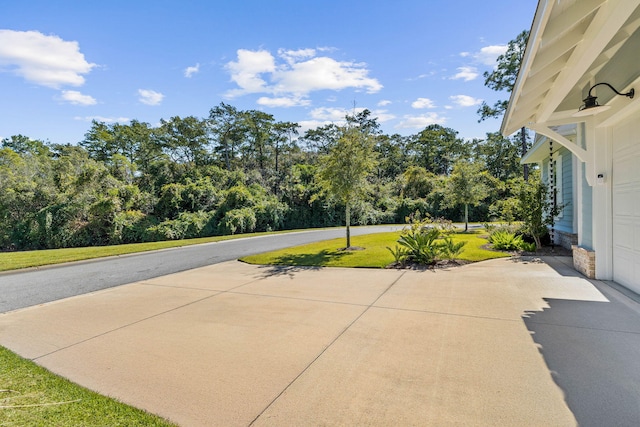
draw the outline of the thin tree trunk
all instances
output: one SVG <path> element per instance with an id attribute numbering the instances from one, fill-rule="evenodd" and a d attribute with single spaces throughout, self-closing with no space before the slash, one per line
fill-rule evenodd
<path id="1" fill-rule="evenodd" d="M 523 158 L 526 154 L 527 150 L 526 135 L 526 131 L 525 127 L 522 127 L 520 131 L 521 135 L 521 154 Z M 524 163 L 523 168 L 523 175 L 525 182 L 528 181 L 529 175 L 529 165 Z"/>
<path id="2" fill-rule="evenodd" d="M 347 201 L 346 206 L 346 247 L 347 249 L 351 247 L 350 225 L 350 205 Z"/>
<path id="3" fill-rule="evenodd" d="M 468 204 L 465 204 L 465 232 L 469 231 L 468 230 Z"/>

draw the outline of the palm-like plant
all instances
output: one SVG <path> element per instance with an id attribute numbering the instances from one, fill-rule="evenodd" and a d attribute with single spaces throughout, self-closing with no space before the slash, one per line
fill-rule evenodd
<path id="1" fill-rule="evenodd" d="M 440 246 L 437 241 L 440 236 L 440 231 L 434 228 L 426 230 L 413 231 L 400 237 L 398 241 L 399 245 L 403 246 L 407 251 L 407 260 L 422 264 L 431 264 L 434 262 L 440 251 Z"/>

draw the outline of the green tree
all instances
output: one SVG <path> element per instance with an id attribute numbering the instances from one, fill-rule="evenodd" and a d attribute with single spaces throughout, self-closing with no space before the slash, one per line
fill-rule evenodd
<path id="1" fill-rule="evenodd" d="M 235 163 L 236 154 L 237 154 L 245 141 L 248 130 L 246 121 L 244 117 L 244 112 L 239 111 L 234 107 L 225 103 L 221 103 L 220 105 L 211 109 L 209 115 L 208 124 L 213 140 L 216 144 L 214 150 L 222 158 L 227 170 L 231 170 Z"/>
<path id="2" fill-rule="evenodd" d="M 162 147 L 156 144 L 152 137 L 153 130 L 148 123 L 132 120 L 129 125 L 117 123 L 109 124 L 93 120 L 89 131 L 85 135 L 85 139 L 78 144 L 86 149 L 93 160 L 110 163 L 116 154 L 123 156 L 131 163 L 146 170 L 151 162 L 162 156 Z"/>
<path id="3" fill-rule="evenodd" d="M 183 118 L 176 116 L 168 120 L 160 119 L 161 126 L 157 131 L 156 137 L 159 144 L 169 155 L 173 161 L 179 163 L 187 165 L 191 167 L 204 165 L 208 163 L 209 155 L 207 148 L 209 144 L 207 124 L 205 121 L 193 116 Z"/>
<path id="4" fill-rule="evenodd" d="M 482 179 L 483 172 L 479 164 L 466 161 L 458 161 L 454 166 L 451 174 L 446 183 L 446 190 L 444 199 L 445 205 L 451 207 L 464 205 L 464 211 L 465 231 L 468 231 L 468 209 L 469 205 L 474 206 L 478 204 L 488 196 L 488 188 Z"/>
<path id="5" fill-rule="evenodd" d="M 272 140 L 271 136 L 274 123 L 274 117 L 270 114 L 265 113 L 257 110 L 248 110 L 245 114 L 247 125 L 249 141 L 245 155 L 245 169 L 248 170 L 257 167 L 264 178 L 270 163 L 270 156 L 272 149 Z"/>
<path id="6" fill-rule="evenodd" d="M 409 162 L 409 157 L 407 151 L 407 143 L 408 137 L 402 136 L 398 134 L 394 134 L 390 136 L 384 134 L 377 137 L 376 151 L 380 159 L 377 170 L 378 180 L 393 180 L 405 170 Z"/>
<path id="7" fill-rule="evenodd" d="M 522 183 L 519 192 L 519 212 L 523 222 L 522 228 L 523 232 L 533 238 L 538 249 L 542 248 L 541 238 L 547 234 L 548 228 L 563 208 L 563 205 L 554 205 L 549 194 L 549 190 L 536 173 L 533 179 Z"/>
<path id="8" fill-rule="evenodd" d="M 332 145 L 334 145 L 340 136 L 342 129 L 334 124 L 329 124 L 315 128 L 307 130 L 302 138 L 302 140 L 306 145 L 307 150 L 314 153 L 322 155 L 328 153 Z"/>
<path id="9" fill-rule="evenodd" d="M 92 120 L 91 127 L 85 134 L 85 139 L 78 144 L 87 150 L 92 159 L 99 161 L 106 161 L 112 157 L 117 152 L 116 139 L 113 131 L 113 127 L 103 122 Z"/>
<path id="10" fill-rule="evenodd" d="M 486 72 L 482 75 L 486 78 L 484 85 L 495 91 L 505 91 L 511 93 L 517 78 L 529 36 L 529 32 L 526 30 L 518 34 L 516 38 L 508 43 L 507 51 L 498 57 L 496 66 L 492 72 Z M 484 101 L 478 110 L 480 117 L 479 122 L 489 118 L 495 118 L 501 116 L 505 112 L 508 105 L 508 100 L 499 100 L 491 107 Z M 521 150 L 523 157 L 528 148 L 527 135 L 526 129 L 523 126 L 520 131 L 520 138 Z M 525 180 L 528 180 L 529 170 L 528 165 L 524 164 L 523 171 Z"/>
<path id="11" fill-rule="evenodd" d="M 520 163 L 519 142 L 514 138 L 507 138 L 503 136 L 498 132 L 488 133 L 485 140 L 475 140 L 474 144 L 475 158 L 484 164 L 484 168 L 494 177 L 502 181 L 508 180 L 517 176 L 520 170 Z"/>
<path id="12" fill-rule="evenodd" d="M 419 166 L 409 166 L 402 175 L 403 184 L 403 195 L 412 199 L 425 198 L 433 191 L 436 181 L 436 175 Z"/>
<path id="13" fill-rule="evenodd" d="M 423 131 L 412 137 L 409 146 L 414 158 L 414 163 L 438 175 L 448 175 L 451 171 L 453 164 L 459 159 L 470 157 L 470 146 L 457 136 L 458 132 L 450 128 L 446 128 L 440 125 L 434 124 L 426 127 Z"/>
<path id="14" fill-rule="evenodd" d="M 43 141 L 37 140 L 32 140 L 31 138 L 21 135 L 14 135 L 8 138 L 5 138 L 0 141 L 0 148 L 9 148 L 19 154 L 23 154 L 30 153 L 34 155 L 50 155 L 50 149 Z"/>
<path id="15" fill-rule="evenodd" d="M 369 134 L 356 127 L 342 128 L 342 134 L 326 155 L 320 157 L 318 169 L 318 182 L 323 190 L 338 201 L 345 205 L 346 243 L 346 248 L 351 247 L 350 224 L 351 207 L 366 192 L 367 184 L 367 178 L 376 166 L 377 162 L 374 149 L 376 140 Z"/>
<path id="16" fill-rule="evenodd" d="M 360 112 L 350 115 L 344 116 L 348 127 L 352 127 L 354 126 L 359 128 L 361 132 L 371 135 L 376 135 L 382 133 L 381 129 L 376 117 L 371 117 L 371 110 L 365 109 Z"/>

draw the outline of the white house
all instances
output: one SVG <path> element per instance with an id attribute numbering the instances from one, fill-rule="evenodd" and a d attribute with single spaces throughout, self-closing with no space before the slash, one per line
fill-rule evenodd
<path id="1" fill-rule="evenodd" d="M 557 223 L 556 241 L 573 244 L 574 265 L 587 276 L 603 280 L 613 280 L 640 294 L 640 92 L 636 98 L 634 88 L 640 91 L 640 0 L 540 0 L 533 22 L 527 47 L 502 125 L 502 133 L 508 136 L 524 126 L 536 132 L 535 144 L 522 161 L 540 163 L 545 179 L 554 178 L 560 197 L 566 204 Z"/>

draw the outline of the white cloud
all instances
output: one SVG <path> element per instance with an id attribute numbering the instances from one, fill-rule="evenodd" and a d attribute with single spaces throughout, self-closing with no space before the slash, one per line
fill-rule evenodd
<path id="1" fill-rule="evenodd" d="M 416 116 L 408 115 L 404 116 L 402 121 L 394 127 L 402 129 L 421 129 L 433 124 L 443 124 L 446 122 L 446 118 L 436 113 L 429 113 L 421 115 Z"/>
<path id="2" fill-rule="evenodd" d="M 396 117 L 394 114 L 390 113 L 386 110 L 378 109 L 380 110 L 376 110 L 372 111 L 372 117 L 377 118 L 378 122 L 382 123 L 395 119 Z"/>
<path id="3" fill-rule="evenodd" d="M 276 58 L 269 52 L 264 50 L 254 51 L 239 49 L 237 61 L 232 61 L 225 65 L 231 76 L 231 80 L 238 85 L 238 89 L 234 89 L 227 92 L 227 97 L 231 98 L 250 93 L 264 93 L 279 96 L 291 97 L 301 99 L 306 97 L 311 92 L 323 90 L 333 90 L 337 91 L 348 88 L 352 88 L 364 90 L 369 93 L 375 93 L 383 87 L 376 79 L 368 76 L 369 72 L 365 64 L 346 61 L 338 61 L 326 56 L 315 56 L 317 51 L 313 49 L 289 50 L 278 50 L 280 63 L 276 65 Z"/>
<path id="4" fill-rule="evenodd" d="M 452 80 L 462 79 L 465 81 L 470 81 L 476 79 L 479 75 L 477 68 L 469 66 L 457 67 L 458 73 L 451 77 Z"/>
<path id="5" fill-rule="evenodd" d="M 480 52 L 476 52 L 473 56 L 477 61 L 485 65 L 495 65 L 497 57 L 505 53 L 508 47 L 507 45 L 491 45 L 481 48 Z"/>
<path id="6" fill-rule="evenodd" d="M 192 75 L 198 73 L 200 68 L 200 64 L 198 62 L 195 66 L 191 66 L 187 67 L 184 71 L 184 75 L 187 79 L 188 78 L 192 77 Z"/>
<path id="7" fill-rule="evenodd" d="M 311 101 L 307 99 L 298 98 L 294 97 L 276 97 L 272 98 L 268 97 L 261 97 L 257 100 L 257 104 L 262 105 L 268 107 L 285 107 L 306 106 L 310 105 Z"/>
<path id="8" fill-rule="evenodd" d="M 352 109 L 337 108 L 327 107 L 320 107 L 312 110 L 310 113 L 311 118 L 317 121 L 338 122 L 345 122 L 345 116 L 350 115 L 356 114 L 363 111 L 365 108 L 356 108 L 355 111 Z"/>
<path id="9" fill-rule="evenodd" d="M 482 103 L 482 99 L 474 98 L 470 96 L 466 95 L 457 95 L 453 96 L 450 96 L 450 99 L 457 105 L 461 107 L 469 107 L 478 105 Z"/>
<path id="10" fill-rule="evenodd" d="M 346 124 L 345 115 L 354 115 L 354 110 L 352 109 L 331 108 L 327 107 L 322 107 L 314 109 L 310 112 L 311 120 L 304 120 L 296 122 L 300 125 L 299 133 L 302 135 L 308 130 L 313 129 L 330 124 L 334 124 L 341 126 Z M 371 118 L 377 118 L 379 123 L 383 123 L 394 119 L 397 117 L 386 110 L 375 110 L 371 112 Z M 355 113 L 363 112 L 365 108 L 355 108 Z"/>
<path id="11" fill-rule="evenodd" d="M 61 93 L 61 100 L 75 105 L 81 105 L 86 106 L 98 104 L 97 103 L 96 99 L 91 96 L 82 94 L 81 92 L 72 90 L 66 90 Z"/>
<path id="12" fill-rule="evenodd" d="M 327 125 L 332 123 L 331 121 L 325 120 L 326 121 L 320 120 L 302 120 L 297 122 L 300 126 L 299 131 L 299 135 L 304 135 L 308 130 L 315 129 L 319 127 Z"/>
<path id="13" fill-rule="evenodd" d="M 10 71 L 20 76 L 26 80 L 40 85 L 55 88 L 68 85 L 73 86 L 82 86 L 85 82 L 83 75 L 88 73 L 97 65 L 86 61 L 84 55 L 80 52 L 78 41 L 66 41 L 55 35 L 45 35 L 36 31 L 24 31 L 0 30 L 0 71 Z"/>
<path id="14" fill-rule="evenodd" d="M 431 99 L 425 98 L 419 98 L 411 104 L 411 107 L 415 109 L 434 108 L 435 108 L 435 104 L 434 103 Z"/>
<path id="15" fill-rule="evenodd" d="M 162 93 L 151 90 L 143 89 L 138 90 L 139 97 L 139 101 L 144 104 L 154 106 L 159 105 L 162 101 L 164 97 Z"/>
<path id="16" fill-rule="evenodd" d="M 314 57 L 316 54 L 316 50 L 308 48 L 308 49 L 291 50 L 279 49 L 278 52 L 278 56 L 279 56 L 290 64 L 293 64 L 301 60 Z"/>
<path id="17" fill-rule="evenodd" d="M 382 100 L 378 102 L 377 105 L 378 106 L 382 107 L 385 106 L 392 104 L 392 101 L 388 100 Z"/>
<path id="18" fill-rule="evenodd" d="M 340 62 L 328 57 L 316 57 L 303 62 L 295 63 L 289 68 L 275 73 L 274 78 L 277 82 L 274 89 L 278 93 L 286 93 L 307 94 L 314 91 L 325 90 L 340 90 L 348 88 L 364 89 L 369 93 L 374 93 L 380 90 L 383 86 L 375 79 L 367 77 L 368 71 L 363 64 L 358 64 L 351 62 Z"/>
<path id="19" fill-rule="evenodd" d="M 124 117 L 115 117 L 93 116 L 87 116 L 83 117 L 77 116 L 73 118 L 76 120 L 90 122 L 94 120 L 99 122 L 110 123 L 123 123 L 128 122 L 132 119 Z"/>
<path id="20" fill-rule="evenodd" d="M 229 93 L 231 97 L 244 94 L 253 93 L 269 92 L 267 89 L 267 82 L 259 76 L 264 73 L 271 73 L 276 72 L 275 59 L 270 52 L 262 50 L 258 51 L 251 51 L 240 48 L 237 52 L 238 59 L 236 63 L 232 61 L 227 63 L 226 68 L 231 74 L 231 80 L 235 82 L 240 88 Z"/>

